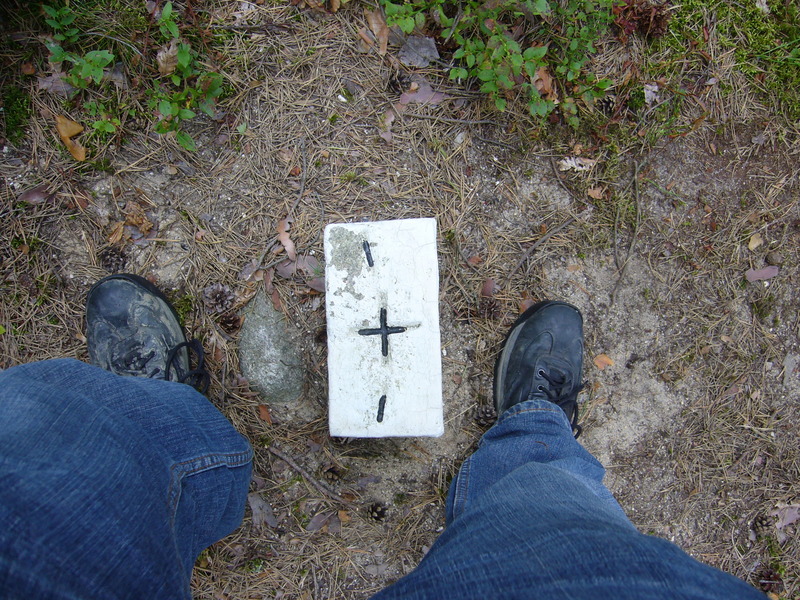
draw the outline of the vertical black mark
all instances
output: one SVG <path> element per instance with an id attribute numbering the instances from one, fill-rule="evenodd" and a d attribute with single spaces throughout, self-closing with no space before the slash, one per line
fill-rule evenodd
<path id="1" fill-rule="evenodd" d="M 387 396 L 386 395 L 382 395 L 379 401 L 377 417 L 377 422 L 382 422 L 384 417 L 384 413 Z"/>
<path id="2" fill-rule="evenodd" d="M 372 257 L 370 245 L 368 241 L 364 241 L 362 245 L 364 251 L 366 256 L 367 262 L 369 267 L 373 267 L 374 265 L 373 257 Z"/>

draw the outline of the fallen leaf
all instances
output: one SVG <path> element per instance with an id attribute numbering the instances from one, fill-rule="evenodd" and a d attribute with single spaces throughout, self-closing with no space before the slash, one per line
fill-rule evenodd
<path id="1" fill-rule="evenodd" d="M 281 299 L 277 289 L 274 289 L 270 296 L 273 306 L 276 311 L 282 311 L 283 307 Z"/>
<path id="2" fill-rule="evenodd" d="M 329 3 L 330 12 L 335 13 L 338 11 L 341 5 L 341 0 L 330 0 Z"/>
<path id="3" fill-rule="evenodd" d="M 403 93 L 398 101 L 402 108 L 409 104 L 431 104 L 436 105 L 448 98 L 447 94 L 434 91 L 431 85 L 425 81 L 421 81 L 416 88 Z"/>
<path id="4" fill-rule="evenodd" d="M 732 337 L 727 335 L 721 335 L 720 338 L 724 343 L 732 344 L 734 341 Z"/>
<path id="5" fill-rule="evenodd" d="M 300 175 L 302 171 L 300 167 L 299 166 L 295 166 L 290 169 L 289 174 L 290 176 L 295 177 L 296 177 Z"/>
<path id="6" fill-rule="evenodd" d="M 330 512 L 324 512 L 317 513 L 309 522 L 306 527 L 306 531 L 313 532 L 320 530 L 331 518 L 336 513 Z"/>
<path id="7" fill-rule="evenodd" d="M 452 376 L 453 383 L 458 386 L 462 384 L 463 382 L 463 378 L 460 374 L 456 374 Z"/>
<path id="8" fill-rule="evenodd" d="M 124 229 L 125 223 L 120 221 L 113 226 L 111 234 L 107 237 L 109 244 L 118 244 L 122 239 L 124 233 Z"/>
<path id="9" fill-rule="evenodd" d="M 341 523 L 346 523 L 350 522 L 351 518 L 348 512 L 344 510 L 339 510 L 338 512 L 338 516 Z"/>
<path id="10" fill-rule="evenodd" d="M 42 184 L 24 192 L 17 197 L 17 201 L 35 205 L 41 204 L 51 197 L 47 192 L 48 187 L 47 184 Z"/>
<path id="11" fill-rule="evenodd" d="M 364 13 L 368 24 L 378 43 L 378 55 L 383 56 L 386 54 L 388 46 L 389 30 L 382 12 L 381 10 L 370 11 L 365 8 Z"/>
<path id="12" fill-rule="evenodd" d="M 800 504 L 782 505 L 779 504 L 777 509 L 769 514 L 778 518 L 775 527 L 779 530 L 794 524 L 800 519 Z"/>
<path id="13" fill-rule="evenodd" d="M 291 163 L 294 159 L 294 155 L 293 151 L 287 148 L 281 148 L 277 153 L 278 158 L 285 163 Z"/>
<path id="14" fill-rule="evenodd" d="M 657 83 L 651 84 L 647 83 L 643 85 L 644 97 L 646 105 L 649 106 L 660 101 L 660 98 L 658 93 L 659 87 Z"/>
<path id="15" fill-rule="evenodd" d="M 318 277 L 316 278 L 308 279 L 305 283 L 312 289 L 319 292 L 324 293 L 325 291 L 325 279 L 322 277 Z"/>
<path id="16" fill-rule="evenodd" d="M 260 530 L 266 525 L 272 528 L 277 527 L 278 522 L 269 503 L 265 501 L 259 492 L 250 492 L 247 497 L 249 505 L 252 511 L 252 522 L 255 529 Z"/>
<path id="17" fill-rule="evenodd" d="M 599 187 L 595 188 L 589 188 L 587 191 L 587 195 L 592 198 L 595 199 L 599 200 L 603 198 L 603 189 Z"/>
<path id="18" fill-rule="evenodd" d="M 471 255 L 466 261 L 469 265 L 474 266 L 475 266 L 483 262 L 483 258 L 481 256 L 477 255 Z"/>
<path id="19" fill-rule="evenodd" d="M 54 73 L 45 77 L 41 77 L 37 78 L 37 83 L 39 91 L 46 91 L 65 98 L 69 98 L 77 89 L 64 81 L 64 73 Z"/>
<path id="20" fill-rule="evenodd" d="M 396 114 L 393 110 L 389 109 L 378 119 L 378 124 L 381 131 L 379 136 L 387 142 L 391 142 L 393 138 L 391 130 L 392 124 L 396 118 Z"/>
<path id="21" fill-rule="evenodd" d="M 398 52 L 397 56 L 404 65 L 411 67 L 424 68 L 430 65 L 431 62 L 439 60 L 439 55 L 435 42 L 432 38 L 417 35 L 413 35 L 408 37 L 403 45 Z"/>
<path id="22" fill-rule="evenodd" d="M 72 201 L 68 202 L 70 208 L 78 207 L 82 210 L 86 210 L 88 206 L 91 201 L 91 197 L 88 192 L 78 189 L 77 191 L 73 191 L 71 195 L 71 200 Z"/>
<path id="23" fill-rule="evenodd" d="M 519 303 L 519 313 L 521 314 L 523 313 L 535 305 L 535 301 L 530 298 L 523 298 Z"/>
<path id="24" fill-rule="evenodd" d="M 76 122 L 61 115 L 56 115 L 56 128 L 60 138 L 76 161 L 84 161 L 86 157 L 86 150 L 79 142 L 70 139 L 83 131 L 83 126 Z"/>
<path id="25" fill-rule="evenodd" d="M 488 277 L 483 284 L 481 289 L 480 296 L 484 298 L 490 298 L 494 296 L 496 292 L 497 292 L 501 289 L 494 279 Z"/>
<path id="26" fill-rule="evenodd" d="M 257 258 L 252 260 L 245 264 L 245 265 L 240 272 L 238 278 L 243 281 L 248 281 L 252 279 L 257 270 L 259 270 L 260 264 Z"/>
<path id="27" fill-rule="evenodd" d="M 598 161 L 597 159 L 591 159 L 583 157 L 570 156 L 558 161 L 557 166 L 560 171 L 566 171 L 573 170 L 578 172 L 590 170 Z"/>
<path id="28" fill-rule="evenodd" d="M 539 67 L 536 71 L 532 82 L 534 86 L 539 92 L 542 97 L 547 100 L 557 100 L 557 91 L 552 77 L 546 67 Z"/>
<path id="29" fill-rule="evenodd" d="M 748 250 L 753 251 L 763 244 L 764 242 L 763 238 L 760 233 L 754 233 L 750 238 L 748 245 Z"/>
<path id="30" fill-rule="evenodd" d="M 21 66 L 21 70 L 22 74 L 30 76 L 35 74 L 36 72 L 35 66 L 29 62 L 24 62 Z"/>
<path id="31" fill-rule="evenodd" d="M 297 257 L 295 246 L 288 233 L 291 225 L 292 219 L 288 218 L 279 221 L 277 228 L 279 241 L 283 246 L 290 260 L 294 261 Z"/>
<path id="32" fill-rule="evenodd" d="M 607 367 L 611 367 L 615 364 L 613 360 L 605 353 L 601 353 L 592 360 L 599 370 L 603 370 Z"/>
<path id="33" fill-rule="evenodd" d="M 156 57 L 159 73 L 163 76 L 171 75 L 176 69 L 178 61 L 178 40 L 174 39 L 168 45 L 164 45 L 158 52 Z"/>
<path id="34" fill-rule="evenodd" d="M 776 266 L 768 266 L 761 269 L 750 269 L 746 271 L 745 276 L 748 282 L 752 282 L 766 280 L 776 276 L 779 272 L 779 268 Z"/>
<path id="35" fill-rule="evenodd" d="M 273 423 L 269 409 L 266 405 L 260 404 L 258 406 L 259 418 L 268 423 L 266 424 L 272 425 Z"/>

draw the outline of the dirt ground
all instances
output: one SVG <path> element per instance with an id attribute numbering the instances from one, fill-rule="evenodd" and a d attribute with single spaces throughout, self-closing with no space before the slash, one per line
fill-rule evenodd
<path id="1" fill-rule="evenodd" d="M 771 115 L 753 101 L 750 120 L 723 127 L 711 120 L 685 135 L 617 148 L 577 140 L 567 127 L 535 138 L 520 112 L 494 113 L 480 96 L 449 84 L 438 70 L 417 71 L 450 97 L 436 106 L 411 106 L 391 124 L 392 141 L 381 139 L 380 118 L 398 99 L 392 62 L 358 50 L 359 12 L 289 20 L 289 9 L 250 6 L 247 18 L 287 24 L 287 28 L 237 37 L 218 67 L 236 78 L 237 95 L 227 101 L 224 117 L 195 124 L 198 153 L 183 152 L 172 140 L 145 132 L 111 153 L 108 173 L 75 168 L 50 130 L 58 102 L 39 96 L 26 142 L 2 148 L 2 281 L 0 367 L 57 356 L 87 357 L 81 306 L 91 283 L 110 272 L 137 272 L 160 284 L 181 307 L 189 333 L 202 340 L 214 375 L 209 397 L 251 441 L 256 451 L 252 501 L 271 518 L 253 518 L 252 503 L 240 529 L 202 554 L 194 573 L 194 596 L 204 599 L 306 598 L 365 598 L 414 568 L 444 527 L 443 506 L 449 480 L 488 425 L 493 361 L 506 330 L 527 301 L 549 298 L 571 301 L 583 311 L 586 326 L 585 389 L 581 396 L 582 443 L 608 467 L 607 483 L 639 530 L 672 540 L 689 553 L 784 598 L 800 598 L 800 543 L 792 516 L 800 503 L 800 453 L 796 431 L 800 418 L 800 301 L 797 297 L 800 221 L 796 138 L 781 136 Z M 324 299 L 302 276 L 288 278 L 269 270 L 282 260 L 276 227 L 288 216 L 298 253 L 322 260 L 322 230 L 327 223 L 435 216 L 439 231 L 445 434 L 439 439 L 338 440 L 327 435 Z M 227 285 L 236 296 L 233 311 L 245 306 L 259 289 L 274 285 L 274 300 L 302 335 L 306 378 L 303 396 L 293 405 L 273 404 L 251 392 L 239 369 L 235 325 L 203 300 L 203 291 L 215 284 Z M 587 172 L 560 171 L 558 161 L 578 155 L 598 160 Z M 43 183 L 50 194 L 44 202 L 20 203 L 20 195 Z M 748 282 L 747 271 L 778 267 L 769 278 Z M 147 231 L 129 221 L 135 207 L 153 227 Z M 114 238 L 119 222 L 127 228 L 120 242 Z"/>

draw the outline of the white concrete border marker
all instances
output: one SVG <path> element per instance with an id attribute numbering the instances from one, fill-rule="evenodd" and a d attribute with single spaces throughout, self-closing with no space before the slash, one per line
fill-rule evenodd
<path id="1" fill-rule="evenodd" d="M 441 355 L 438 306 L 439 293 L 435 219 L 427 218 L 348 224 L 332 224 L 325 228 L 324 243 L 326 263 L 326 307 L 328 338 L 329 425 L 331 436 L 355 437 L 438 436 L 443 434 Z"/>

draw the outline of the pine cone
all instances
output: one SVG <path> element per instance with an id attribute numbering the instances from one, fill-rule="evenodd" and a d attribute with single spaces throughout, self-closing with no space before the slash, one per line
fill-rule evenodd
<path id="1" fill-rule="evenodd" d="M 758 539 L 768 536 L 772 532 L 773 526 L 773 520 L 769 517 L 763 514 L 759 514 L 754 520 L 752 524 L 752 528 Z"/>
<path id="2" fill-rule="evenodd" d="M 126 263 L 126 256 L 118 247 L 110 246 L 101 251 L 98 256 L 100 263 L 105 270 L 113 274 L 124 271 Z"/>
<path id="3" fill-rule="evenodd" d="M 768 565 L 763 565 L 753 576 L 755 580 L 755 585 L 765 592 L 770 593 L 780 593 L 783 589 L 784 585 L 780 573 Z"/>
<path id="4" fill-rule="evenodd" d="M 374 520 L 379 522 L 385 520 L 387 513 L 387 507 L 379 502 L 375 502 L 368 507 L 368 515 Z"/>
<path id="5" fill-rule="evenodd" d="M 220 283 L 216 283 L 206 287 L 203 291 L 203 301 L 208 311 L 212 313 L 223 313 L 231 307 L 236 297 L 233 291 L 226 285 Z"/>
<path id="6" fill-rule="evenodd" d="M 322 471 L 322 475 L 323 479 L 329 483 L 335 483 L 342 479 L 343 474 L 343 470 L 334 465 Z"/>
<path id="7" fill-rule="evenodd" d="M 242 324 L 242 317 L 233 312 L 227 312 L 219 317 L 219 325 L 227 334 L 234 334 L 239 330 Z"/>
<path id="8" fill-rule="evenodd" d="M 610 116 L 613 115 L 616 105 L 617 100 L 616 95 L 610 93 L 595 101 L 595 107 L 606 116 Z"/>
<path id="9" fill-rule="evenodd" d="M 481 405 L 476 410 L 475 419 L 478 425 L 482 427 L 488 427 L 493 425 L 497 418 L 496 409 L 490 405 Z"/>

